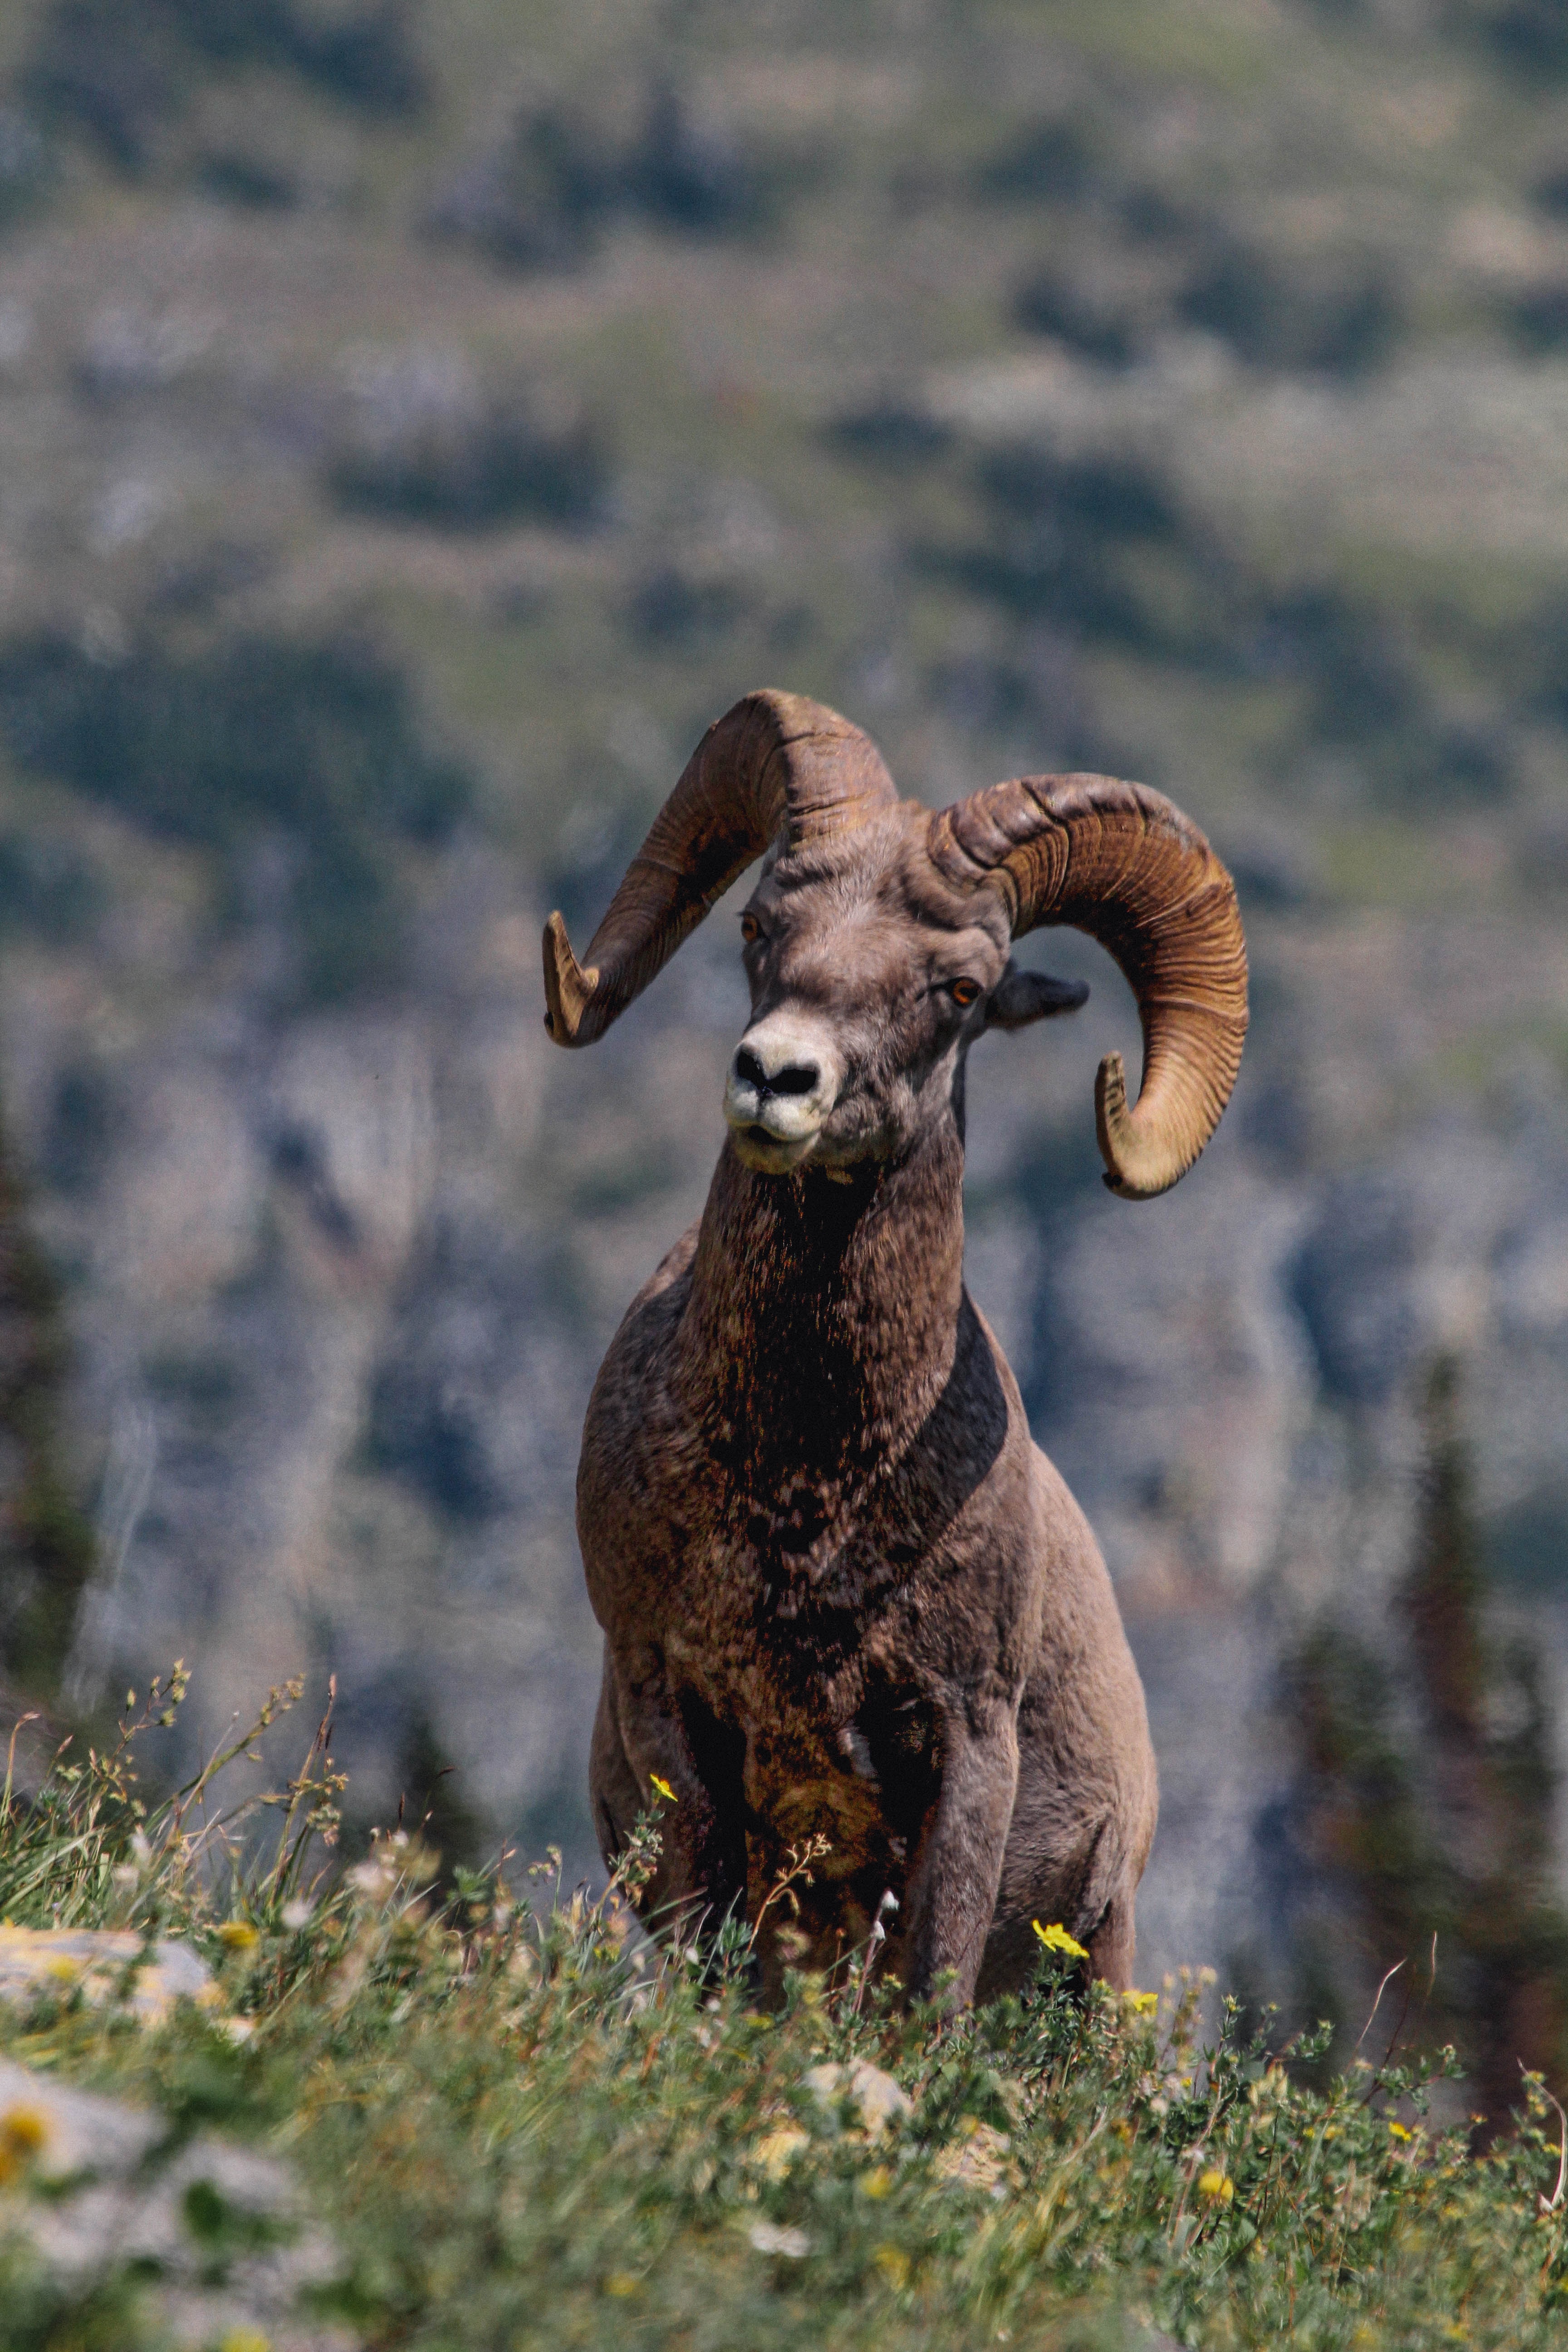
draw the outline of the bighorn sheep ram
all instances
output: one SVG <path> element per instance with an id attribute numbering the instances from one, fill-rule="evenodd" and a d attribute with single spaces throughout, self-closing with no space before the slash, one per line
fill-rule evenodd
<path id="1" fill-rule="evenodd" d="M 578 1531 L 605 1660 L 590 1764 L 594 1813 L 607 1862 L 643 1810 L 659 1808 L 665 1844 L 647 1905 L 758 1918 L 763 1989 L 780 1989 L 779 1907 L 762 1904 L 790 1848 L 824 1834 L 830 1849 L 801 1896 L 804 1963 L 821 1968 L 869 1936 L 889 1889 L 897 1898 L 885 1959 L 910 1996 L 963 2004 L 1022 1984 L 1038 1955 L 1030 1923 L 1062 1921 L 1113 1987 L 1131 1981 L 1136 1890 L 1154 1832 L 1158 1789 L 1142 1688 L 1098 1544 L 1060 1476 L 1032 1443 L 1015 1377 L 963 1285 L 962 1191 L 965 1056 L 980 1034 L 1073 1010 L 1088 992 L 1016 967 L 1010 942 L 1038 925 L 1072 924 L 1105 944 L 1134 988 L 1145 1034 L 1142 1093 L 1130 1110 L 1119 1055 L 1100 1064 L 1096 1105 L 1108 1186 L 1131 1201 L 1162 1193 L 1196 1160 L 1230 1097 L 1247 1027 L 1246 954 L 1232 881 L 1198 831 L 1158 793 L 1093 774 L 1001 782 L 938 813 L 900 798 L 874 744 L 842 717 L 802 697 L 759 691 L 710 728 L 630 866 L 580 967 L 558 913 L 545 927 L 546 1025 L 563 1046 L 599 1038 L 750 863 L 765 860 L 741 922 L 752 1013 L 728 1068 L 725 1140 L 704 1211 L 631 1305 L 600 1371 L 587 1414 L 578 1483 Z"/>

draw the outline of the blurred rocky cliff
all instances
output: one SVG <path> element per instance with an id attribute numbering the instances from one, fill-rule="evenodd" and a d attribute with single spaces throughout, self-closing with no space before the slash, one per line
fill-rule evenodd
<path id="1" fill-rule="evenodd" d="M 1111 1559 L 1149 1688 L 1166 1811 L 1141 1913 L 1148 1968 L 1269 1948 L 1298 1740 L 1280 1666 L 1325 1620 L 1392 1650 L 1420 1490 L 1422 1387 L 1437 1355 L 1458 1362 L 1491 1594 L 1563 1681 L 1568 1487 L 1568 65 L 1525 11 L 1242 5 L 1015 12 L 976 5 L 545 9 L 60 0 L 0 11 L 0 1062 L 16 1231 L 54 1272 L 12 1322 L 47 1358 L 50 1427 L 0 1448 L 12 1493 L 52 1477 L 93 1523 L 93 1565 L 66 1529 L 63 1622 L 37 1632 L 37 1548 L 5 1570 L 4 1678 L 87 1711 L 179 1654 L 195 1667 L 193 1745 L 291 1669 L 339 1677 L 341 1751 L 363 1816 L 384 1815 L 432 1759 L 449 1763 L 479 1834 L 588 1848 L 582 1780 L 598 1660 L 571 1528 L 577 1431 L 596 1362 L 627 1298 L 702 1202 L 744 991 L 726 908 L 592 1055 L 553 1055 L 540 1025 L 539 924 L 560 903 L 582 939 L 703 724 L 751 685 L 784 683 L 837 704 L 878 736 L 905 789 L 935 803 L 1005 773 L 1083 766 L 1143 776 L 1204 823 L 1237 873 L 1255 965 L 1255 1026 L 1233 1111 L 1198 1170 L 1161 1202 L 1130 1208 L 1099 1186 L 1090 1088 L 1100 1053 L 1136 1043 L 1130 997 L 1106 959 L 1064 933 L 1027 952 L 1094 985 L 1076 1021 L 977 1049 L 970 1104 L 970 1278 Z"/>

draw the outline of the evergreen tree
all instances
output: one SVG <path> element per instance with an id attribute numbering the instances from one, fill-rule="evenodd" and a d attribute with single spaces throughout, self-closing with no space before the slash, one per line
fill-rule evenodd
<path id="1" fill-rule="evenodd" d="M 1304 1750 L 1306 1840 L 1330 1906 L 1352 1919 L 1372 1982 L 1403 1960 L 1389 2011 L 1365 2054 L 1377 2058 L 1389 2034 L 1458 2045 L 1491 2135 L 1521 2099 L 1521 2063 L 1560 2084 L 1568 2074 L 1568 1920 L 1552 1877 L 1552 1815 L 1557 1786 L 1551 1716 L 1536 1661 L 1523 1643 L 1500 1640 L 1494 1627 L 1458 1406 L 1458 1367 L 1446 1355 L 1431 1365 L 1422 1402 L 1425 1467 L 1410 1566 L 1395 1601 L 1403 1634 L 1379 1657 L 1338 1626 L 1322 1627 L 1298 1658 L 1293 1685 Z"/>
<path id="2" fill-rule="evenodd" d="M 0 1133 L 0 1678 L 31 1698 L 52 1699 L 72 1640 L 80 1595 L 93 1561 L 91 1529 L 70 1494 L 59 1460 L 60 1404 L 67 1359 L 58 1282 L 27 1231 L 25 1193 Z"/>

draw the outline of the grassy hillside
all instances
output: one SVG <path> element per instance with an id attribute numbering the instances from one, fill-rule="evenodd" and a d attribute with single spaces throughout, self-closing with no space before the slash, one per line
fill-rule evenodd
<path id="1" fill-rule="evenodd" d="M 313 2308 L 375 2347 L 970 2347 L 1012 2342 L 1068 2352 L 1134 2352 L 1157 2337 L 1205 2347 L 1542 2347 L 1568 2340 L 1568 2256 L 1556 2118 L 1534 2081 L 1521 2084 L 1521 2129 L 1483 2159 L 1426 2126 L 1424 2079 L 1398 2063 L 1396 2018 L 1380 2016 L 1348 2076 L 1316 2082 L 1321 2044 L 1241 2038 L 1232 2006 L 1215 2045 L 1201 2042 L 1196 1983 L 1121 1998 L 1080 1987 L 1072 1956 L 1046 1948 L 1032 1992 L 957 2022 L 897 2015 L 872 1967 L 794 1979 L 783 2015 L 752 2008 L 744 1936 L 727 1930 L 659 1957 L 629 1927 L 620 1897 L 643 1877 L 658 1824 L 650 1815 L 617 1887 L 597 1904 L 561 1889 L 558 1864 L 466 1875 L 445 1904 L 428 1893 L 437 1857 L 402 1832 L 379 1837 L 365 1864 L 305 1883 L 342 1788 L 320 1738 L 289 1790 L 258 1801 L 281 1813 L 277 1836 L 214 1897 L 212 1864 L 245 1821 L 219 1811 L 246 1753 L 169 1808 L 142 1808 L 133 1769 L 167 1708 L 160 1691 L 109 1756 L 58 1765 L 35 1804 L 7 1801 L 0 1826 L 0 1911 L 16 1925 L 110 1924 L 189 1937 L 218 1970 L 222 2011 L 184 2008 L 154 2031 L 62 1981 L 28 2010 L 0 2006 L 0 2050 L 49 2078 L 111 2089 L 161 2110 L 166 2127 L 153 2169 L 203 2130 L 285 2153 L 342 2257 Z M 153 2264 L 100 2260 L 73 2284 L 42 2269 L 15 2235 L 35 2188 L 39 2128 L 22 2104 L 0 2116 L 0 2343 L 10 2352 L 153 2352 Z M 218 2203 L 194 2211 L 213 2277 L 243 2260 L 245 2242 Z M 847 2070 L 872 2065 L 872 2105 Z"/>

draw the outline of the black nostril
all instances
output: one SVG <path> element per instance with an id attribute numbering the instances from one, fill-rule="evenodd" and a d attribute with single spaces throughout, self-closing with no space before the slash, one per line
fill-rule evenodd
<path id="1" fill-rule="evenodd" d="M 754 1053 L 743 1046 L 736 1051 L 733 1066 L 736 1078 L 752 1087 L 760 1095 L 805 1096 L 813 1092 L 818 1085 L 820 1073 L 817 1066 L 810 1064 L 793 1064 L 783 1066 L 770 1076 Z"/>

